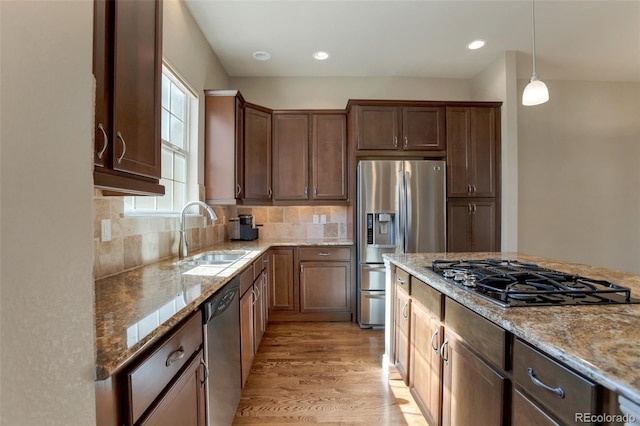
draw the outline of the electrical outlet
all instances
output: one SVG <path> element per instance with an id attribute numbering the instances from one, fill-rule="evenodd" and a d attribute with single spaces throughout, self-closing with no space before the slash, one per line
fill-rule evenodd
<path id="1" fill-rule="evenodd" d="M 320 222 L 321 224 L 325 224 L 327 223 L 326 219 L 326 215 L 321 215 L 320 218 Z"/>
<path id="2" fill-rule="evenodd" d="M 102 242 L 106 242 L 111 241 L 111 233 L 112 235 L 111 228 L 111 220 L 109 219 L 102 219 L 101 222 L 101 240 Z"/>
<path id="3" fill-rule="evenodd" d="M 318 224 L 319 222 L 319 218 L 317 214 L 314 214 L 313 217 L 313 222 L 314 224 Z"/>

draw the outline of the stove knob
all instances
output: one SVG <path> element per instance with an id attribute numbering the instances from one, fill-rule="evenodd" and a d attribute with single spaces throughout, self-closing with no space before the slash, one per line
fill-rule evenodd
<path id="1" fill-rule="evenodd" d="M 455 272 L 454 277 L 453 276 L 454 281 L 459 282 L 463 281 L 467 278 L 467 274 L 463 272 Z"/>
<path id="2" fill-rule="evenodd" d="M 466 287 L 476 287 L 476 285 L 477 277 L 474 275 L 467 275 L 467 276 L 463 283 Z"/>
<path id="3" fill-rule="evenodd" d="M 446 278 L 450 278 L 454 277 L 455 273 L 452 269 L 445 269 L 443 273 L 443 276 Z"/>

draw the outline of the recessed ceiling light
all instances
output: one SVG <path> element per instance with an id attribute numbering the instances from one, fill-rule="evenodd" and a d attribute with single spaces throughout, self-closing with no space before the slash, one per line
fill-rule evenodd
<path id="1" fill-rule="evenodd" d="M 329 53 L 322 51 L 318 51 L 312 54 L 313 58 L 317 60 L 325 60 L 329 57 Z"/>
<path id="2" fill-rule="evenodd" d="M 475 40 L 471 42 L 467 45 L 467 47 L 468 49 L 473 50 L 479 49 L 483 47 L 486 43 L 484 40 Z"/>
<path id="3" fill-rule="evenodd" d="M 264 51 L 255 51 L 252 56 L 255 60 L 262 61 L 266 61 L 270 59 L 272 57 L 271 56 L 268 52 Z"/>

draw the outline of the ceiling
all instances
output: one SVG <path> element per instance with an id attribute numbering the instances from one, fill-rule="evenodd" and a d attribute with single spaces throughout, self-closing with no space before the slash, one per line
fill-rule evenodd
<path id="1" fill-rule="evenodd" d="M 518 78 L 529 78 L 532 64 L 531 1 L 521 0 L 367 1 L 296 0 L 292 1 L 200 0 L 184 0 L 230 77 L 366 77 L 403 77 L 470 78 L 483 69 L 505 51 L 517 51 Z M 640 81 L 640 1 L 537 0 L 535 4 L 536 20 L 536 67 L 541 79 L 576 80 Z M 486 40 L 486 46 L 474 52 L 466 48 L 467 43 L 477 38 Z M 251 53 L 261 50 L 271 53 L 270 61 L 255 61 Z M 312 59 L 312 52 L 324 50 L 330 53 L 329 60 L 319 61 Z"/>

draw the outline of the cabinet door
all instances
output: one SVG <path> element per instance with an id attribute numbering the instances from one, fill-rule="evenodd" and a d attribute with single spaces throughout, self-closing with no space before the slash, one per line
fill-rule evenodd
<path id="1" fill-rule="evenodd" d="M 436 425 L 440 424 L 440 409 L 442 374 L 442 360 L 439 353 L 443 332 L 442 322 L 419 303 L 413 302 L 411 308 L 410 371 L 409 387 L 416 402 L 429 422 Z"/>
<path id="2" fill-rule="evenodd" d="M 357 150 L 395 150 L 398 148 L 399 126 L 398 108 L 394 106 L 356 106 L 356 123 L 357 145 Z"/>
<path id="3" fill-rule="evenodd" d="M 350 280 L 350 262 L 300 262 L 300 312 L 350 312 L 351 308 L 350 293 L 351 295 Z"/>
<path id="4" fill-rule="evenodd" d="M 277 248 L 271 249 L 270 268 L 271 282 L 269 307 L 273 311 L 295 311 L 296 307 L 294 301 L 294 277 L 293 273 L 294 263 L 294 248 Z"/>
<path id="5" fill-rule="evenodd" d="M 272 196 L 271 173 L 271 114 L 251 107 L 245 107 L 244 112 L 244 176 L 245 192 L 244 199 L 254 201 L 270 201 Z"/>
<path id="6" fill-rule="evenodd" d="M 534 402 L 527 397 L 516 388 L 513 389 L 512 411 L 512 425 L 521 426 L 557 426 L 560 424 L 553 419 L 542 409 Z"/>
<path id="7" fill-rule="evenodd" d="M 505 418 L 504 401 L 506 385 L 506 379 L 471 352 L 459 338 L 449 330 L 445 330 L 445 338 L 442 350 L 444 363 L 443 370 L 443 386 L 442 425 L 469 425 L 473 424 L 490 426 L 505 424 Z"/>
<path id="8" fill-rule="evenodd" d="M 317 114 L 313 116 L 312 135 L 312 187 L 311 198 L 315 200 L 347 200 L 347 149 L 346 116 L 342 114 Z"/>
<path id="9" fill-rule="evenodd" d="M 241 354 L 241 364 L 242 384 L 243 388 L 247 379 L 253 360 L 255 352 L 254 335 L 254 311 L 253 307 L 254 303 L 254 294 L 251 287 L 240 299 L 240 332 Z"/>
<path id="10" fill-rule="evenodd" d="M 112 79 L 110 54 L 112 46 L 112 36 L 109 19 L 114 2 L 103 0 L 94 0 L 94 28 L 93 51 L 93 72 L 96 84 L 94 141 L 94 165 L 98 167 L 105 167 L 107 158 L 110 154 L 111 130 L 110 110 L 111 104 L 111 79 Z"/>
<path id="11" fill-rule="evenodd" d="M 396 285 L 395 322 L 396 326 L 395 331 L 395 365 L 405 384 L 409 385 L 409 341 L 410 329 L 411 301 L 409 295 L 400 287 Z"/>
<path id="12" fill-rule="evenodd" d="M 273 172 L 274 200 L 307 200 L 309 196 L 309 114 L 276 114 L 273 119 L 274 127 L 273 132 L 274 136 L 273 145 Z"/>
<path id="13" fill-rule="evenodd" d="M 496 108 L 468 107 L 446 107 L 447 168 L 448 176 L 448 195 L 460 197 L 496 197 L 496 153 L 497 145 Z"/>
<path id="14" fill-rule="evenodd" d="M 111 157 L 113 169 L 159 180 L 161 173 L 161 157 L 160 124 L 162 13 L 161 0 L 153 1 L 115 1 L 113 112 L 113 128 Z"/>
<path id="15" fill-rule="evenodd" d="M 498 250 L 498 244 L 497 239 L 495 202 L 482 200 L 468 199 L 451 199 L 448 203 L 448 229 L 447 250 L 450 252 L 467 252 L 494 251 Z"/>
<path id="16" fill-rule="evenodd" d="M 402 144 L 403 150 L 445 150 L 445 107 L 402 107 Z"/>
<path id="17" fill-rule="evenodd" d="M 176 425 L 193 426 L 206 426 L 205 393 L 205 387 L 206 375 L 204 367 L 205 363 L 201 349 L 192 359 L 188 366 L 169 389 L 151 410 L 149 415 L 138 424 L 148 426 L 172 426 Z"/>

